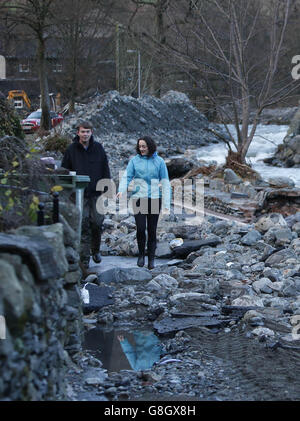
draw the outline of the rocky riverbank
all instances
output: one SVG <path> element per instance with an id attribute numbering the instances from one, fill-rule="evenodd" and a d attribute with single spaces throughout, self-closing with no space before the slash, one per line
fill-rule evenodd
<path id="1" fill-rule="evenodd" d="M 78 356 L 78 368 L 69 370 L 70 388 L 70 399 L 109 400 L 167 399 L 200 400 L 249 400 L 298 399 L 299 381 L 299 357 L 300 343 L 298 332 L 300 317 L 300 213 L 285 218 L 278 214 L 265 215 L 254 224 L 242 225 L 234 221 L 226 221 L 210 216 L 198 225 L 190 225 L 186 216 L 164 216 L 159 223 L 159 251 L 175 238 L 181 237 L 185 243 L 200 240 L 214 240 L 217 245 L 200 247 L 184 259 L 159 266 L 152 271 L 135 267 L 124 269 L 102 270 L 97 275 L 97 265 L 89 270 L 96 273 L 82 282 L 94 284 L 93 295 L 105 287 L 111 288 L 111 303 L 94 307 L 92 313 L 86 313 L 86 329 L 103 328 L 132 332 L 138 328 L 154 332 L 162 340 L 162 352 L 160 360 L 151 368 L 143 370 L 106 371 L 99 360 L 90 354 Z M 108 238 L 118 237 L 118 243 L 113 246 L 116 253 L 134 243 L 135 232 L 132 217 L 128 215 L 121 218 L 114 216 L 106 218 L 105 243 Z M 271 377 L 274 387 L 270 389 L 269 382 Z M 286 373 L 278 372 L 278 366 Z M 169 259 L 175 256 L 170 252 Z"/>
<path id="2" fill-rule="evenodd" d="M 82 296 L 84 307 L 86 333 L 99 329 L 115 331 L 110 353 L 115 360 L 125 359 L 118 337 L 131 335 L 133 331 L 141 330 L 153 333 L 161 340 L 161 356 L 152 367 L 139 369 L 128 366 L 120 370 L 104 368 L 100 357 L 86 351 L 73 357 L 76 365 L 70 365 L 68 376 L 68 395 L 70 400 L 134 400 L 138 399 L 165 400 L 277 400 L 299 399 L 299 340 L 298 329 L 300 317 L 300 218 L 297 190 L 291 199 L 294 207 L 280 214 L 272 210 L 284 208 L 278 197 L 278 191 L 288 190 L 283 201 L 294 187 L 285 180 L 259 180 L 253 184 L 244 181 L 229 172 L 215 178 L 207 176 L 205 170 L 194 177 L 204 179 L 205 189 L 204 205 L 210 211 L 202 221 L 196 220 L 185 214 L 172 213 L 159 221 L 157 257 L 167 259 L 166 263 L 151 271 L 134 266 L 123 269 L 118 268 L 118 256 L 136 256 L 137 252 L 134 218 L 130 213 L 123 215 L 107 215 L 104 224 L 102 254 L 116 257 L 115 269 L 104 270 L 102 265 L 90 267 L 91 276 L 82 280 Z M 64 125 L 64 133 L 73 135 L 79 118 L 90 120 L 94 125 L 96 139 L 101 141 L 108 153 L 113 175 L 116 181 L 118 172 L 133 154 L 138 137 L 146 132 L 157 140 L 160 154 L 169 160 L 169 168 L 177 178 L 198 167 L 191 150 L 206 143 L 218 141 L 211 135 L 209 122 L 178 93 L 171 93 L 160 100 L 149 97 L 138 100 L 113 92 L 93 100 L 90 104 L 79 106 L 76 115 L 68 117 Z M 171 242 L 179 238 L 191 249 L 179 258 Z M 260 219 L 256 215 L 258 201 L 261 205 L 260 212 L 266 214 Z M 107 340 L 99 341 L 99 349 L 107 344 Z M 86 293 L 91 301 L 87 306 Z M 210 163 L 201 163 L 208 169 Z"/>

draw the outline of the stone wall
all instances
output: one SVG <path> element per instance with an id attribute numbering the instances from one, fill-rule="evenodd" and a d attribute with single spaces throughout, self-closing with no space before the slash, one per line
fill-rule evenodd
<path id="1" fill-rule="evenodd" d="M 62 204 L 61 223 L 41 227 L 25 226 L 18 228 L 14 233 L 0 236 L 0 315 L 4 316 L 6 324 L 6 339 L 0 339 L 0 400 L 52 400 L 63 399 L 65 394 L 64 378 L 69 355 L 80 351 L 83 337 L 82 320 L 82 312 L 79 287 L 81 276 L 79 265 L 77 228 L 79 220 L 75 207 Z M 14 247 L 7 245 L 11 242 L 16 243 Z"/>

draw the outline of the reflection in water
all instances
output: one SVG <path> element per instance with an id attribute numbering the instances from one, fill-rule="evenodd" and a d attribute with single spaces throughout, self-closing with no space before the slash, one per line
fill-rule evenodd
<path id="1" fill-rule="evenodd" d="M 160 342 L 158 338 L 151 332 L 139 331 L 133 331 L 134 341 L 134 346 L 127 339 L 120 335 L 118 337 L 122 348 L 133 370 L 143 370 L 151 368 L 154 363 L 160 359 L 161 349 Z"/>
<path id="2" fill-rule="evenodd" d="M 95 351 L 95 356 L 102 361 L 103 367 L 110 371 L 119 371 L 125 369 L 143 370 L 151 368 L 153 364 L 160 359 L 161 351 L 161 345 L 159 340 L 151 331 L 117 331 L 113 330 L 109 331 L 102 329 L 95 328 L 88 331 L 85 336 L 85 341 L 84 348 L 90 351 Z"/>

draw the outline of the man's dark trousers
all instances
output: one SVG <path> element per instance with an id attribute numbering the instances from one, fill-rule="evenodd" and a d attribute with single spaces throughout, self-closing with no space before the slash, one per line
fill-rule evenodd
<path id="1" fill-rule="evenodd" d="M 82 227 L 80 257 L 81 261 L 85 267 L 88 267 L 90 256 L 90 254 L 94 255 L 100 252 L 101 237 L 103 221 L 104 221 L 104 215 L 98 213 L 96 207 L 98 196 L 93 196 L 84 198 L 82 220 Z"/>

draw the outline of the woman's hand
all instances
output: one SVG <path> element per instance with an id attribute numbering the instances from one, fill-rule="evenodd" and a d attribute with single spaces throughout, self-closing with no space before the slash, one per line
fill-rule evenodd
<path id="1" fill-rule="evenodd" d="M 162 211 L 162 215 L 169 215 L 170 214 L 170 210 L 167 208 L 163 208 Z"/>
<path id="2" fill-rule="evenodd" d="M 122 197 L 123 192 L 122 194 L 122 192 L 118 192 L 116 196 L 118 198 L 116 199 L 121 199 Z"/>

